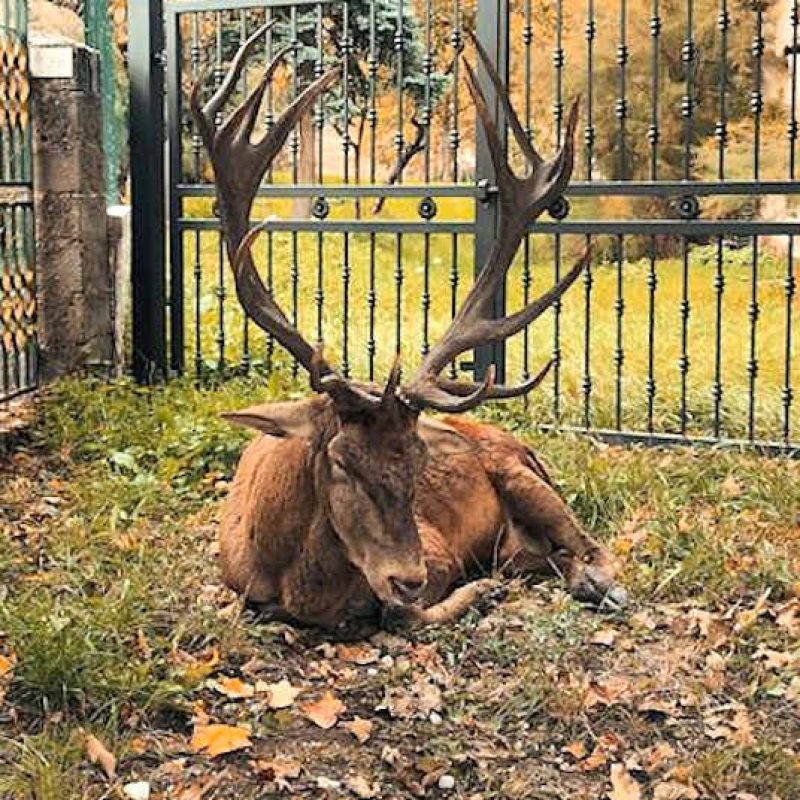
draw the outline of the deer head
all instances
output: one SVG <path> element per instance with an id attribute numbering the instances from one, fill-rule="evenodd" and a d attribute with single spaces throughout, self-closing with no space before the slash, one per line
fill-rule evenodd
<path id="1" fill-rule="evenodd" d="M 200 81 L 193 89 L 190 106 L 214 168 L 220 218 L 239 299 L 250 319 L 277 339 L 309 374 L 311 387 L 318 396 L 311 401 L 265 405 L 227 415 L 231 420 L 277 436 L 303 436 L 311 443 L 316 499 L 349 558 L 385 604 L 412 605 L 424 589 L 426 574 L 414 512 L 414 492 L 429 448 L 454 453 L 472 446 L 451 429 L 419 414 L 427 409 L 458 414 L 473 409 L 486 400 L 523 396 L 541 384 L 551 365 L 547 365 L 533 379 L 519 386 L 496 386 L 492 369 L 481 383 L 454 382 L 440 376 L 444 368 L 462 352 L 512 336 L 544 313 L 572 285 L 589 259 L 588 252 L 554 288 L 520 311 L 502 319 L 488 318 L 488 303 L 505 276 L 528 226 L 562 194 L 571 175 L 578 105 L 572 104 L 563 145 L 552 160 L 544 160 L 526 137 L 499 78 L 480 44 L 473 39 L 476 50 L 497 90 L 513 134 L 530 168 L 523 178 L 513 173 L 471 65 L 465 61 L 468 86 L 487 139 L 497 177 L 501 209 L 500 229 L 494 249 L 454 321 L 408 382 L 403 383 L 398 359 L 383 389 L 343 378 L 288 320 L 261 280 L 250 252 L 264 225 L 250 229 L 249 220 L 255 196 L 267 170 L 296 122 L 334 81 L 338 70 L 328 71 L 299 95 L 259 141 L 251 141 L 261 102 L 271 78 L 289 48 L 282 50 L 266 68 L 262 82 L 224 122 L 216 123 L 266 25 L 243 44 L 219 89 L 204 106 L 200 101 Z"/>

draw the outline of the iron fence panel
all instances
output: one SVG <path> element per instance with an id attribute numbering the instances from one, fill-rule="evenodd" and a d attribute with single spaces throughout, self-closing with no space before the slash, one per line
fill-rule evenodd
<path id="1" fill-rule="evenodd" d="M 546 389 L 530 399 L 527 411 L 546 426 L 583 430 L 608 439 L 655 443 L 748 444 L 765 451 L 795 453 L 800 447 L 800 409 L 796 400 L 799 336 L 794 255 L 800 182 L 796 181 L 798 2 L 783 0 L 769 7 L 730 0 L 685 0 L 668 14 L 661 0 L 560 0 L 544 5 L 527 0 L 472 2 L 421 0 L 348 0 L 174 2 L 165 4 L 169 165 L 171 366 L 182 371 L 186 358 L 200 377 L 269 366 L 282 358 L 269 338 L 252 331 L 235 304 L 213 205 L 212 175 L 186 108 L 187 89 L 208 67 L 212 86 L 244 37 L 267 19 L 278 19 L 260 61 L 290 40 L 295 48 L 265 101 L 263 130 L 284 104 L 332 62 L 342 64 L 342 83 L 292 136 L 258 196 L 253 221 L 269 220 L 259 257 L 265 278 L 293 321 L 339 357 L 344 373 L 378 379 L 398 350 L 409 364 L 424 354 L 455 312 L 495 233 L 498 203 L 487 154 L 461 79 L 459 60 L 469 30 L 475 30 L 504 76 L 528 137 L 546 153 L 561 143 L 566 105 L 576 93 L 583 96 L 581 141 L 571 188 L 544 218 L 533 224 L 494 311 L 517 307 L 551 284 L 586 244 L 595 252 L 590 271 L 543 322 L 508 344 L 451 367 L 451 373 L 482 371 L 492 359 L 510 379 L 529 376 L 549 356 L 556 364 Z M 242 77 L 242 95 L 260 67 L 256 62 Z"/>
<path id="2" fill-rule="evenodd" d="M 27 22 L 27 8 L 25 0 L 5 0 L 0 6 L 0 402 L 7 401 L 35 387 L 37 378 L 36 307 L 36 276 L 34 268 L 30 122 L 30 85 L 26 34 Z"/>

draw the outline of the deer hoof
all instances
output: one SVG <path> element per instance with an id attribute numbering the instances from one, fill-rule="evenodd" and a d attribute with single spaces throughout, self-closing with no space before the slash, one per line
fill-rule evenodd
<path id="1" fill-rule="evenodd" d="M 628 592 L 619 584 L 613 584 L 607 591 L 598 604 L 598 609 L 603 610 L 620 611 L 627 607 L 629 600 Z"/>

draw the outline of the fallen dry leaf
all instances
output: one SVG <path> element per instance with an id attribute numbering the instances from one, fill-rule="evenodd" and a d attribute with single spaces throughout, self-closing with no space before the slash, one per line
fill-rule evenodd
<path id="1" fill-rule="evenodd" d="M 675 749 L 668 743 L 664 742 L 660 742 L 648 750 L 644 756 L 645 768 L 647 772 L 654 772 L 665 761 L 673 758 L 677 755 Z"/>
<path id="2" fill-rule="evenodd" d="M 758 599 L 752 609 L 747 609 L 741 612 L 737 617 L 735 628 L 736 633 L 741 632 L 752 626 L 760 616 L 766 612 L 767 608 L 767 602 L 771 593 L 771 588 L 767 588 Z"/>
<path id="3" fill-rule="evenodd" d="M 281 709 L 290 707 L 301 692 L 301 690 L 294 687 L 285 678 L 280 681 L 273 684 L 267 684 L 261 681 L 257 682 L 255 688 L 257 693 L 269 694 L 268 704 L 271 709 Z"/>
<path id="4" fill-rule="evenodd" d="M 326 729 L 334 727 L 338 720 L 339 715 L 346 710 L 345 706 L 330 690 L 316 702 L 305 704 L 302 708 L 303 712 L 308 719 L 321 728 Z"/>
<path id="5" fill-rule="evenodd" d="M 767 648 L 760 647 L 754 655 L 754 659 L 763 659 L 765 668 L 769 670 L 781 670 L 793 664 L 798 657 L 794 653 L 778 651 Z"/>
<path id="6" fill-rule="evenodd" d="M 606 764 L 608 760 L 607 754 L 602 747 L 595 747 L 591 754 L 581 762 L 581 769 L 588 772 L 598 769 Z"/>
<path id="7" fill-rule="evenodd" d="M 356 716 L 352 721 L 346 721 L 341 725 L 346 729 L 362 744 L 366 742 L 370 738 L 373 727 L 373 722 Z"/>
<path id="8" fill-rule="evenodd" d="M 583 759 L 587 754 L 586 746 L 582 740 L 577 740 L 562 748 L 563 751 L 568 753 L 578 760 Z"/>
<path id="9" fill-rule="evenodd" d="M 625 700 L 630 686 L 629 681 L 622 677 L 612 675 L 592 680 L 587 688 L 584 700 L 584 708 L 588 710 L 597 706 L 609 706 Z"/>
<path id="10" fill-rule="evenodd" d="M 749 715 L 745 708 L 737 708 L 732 719 L 727 720 L 718 712 L 707 715 L 704 719 L 705 734 L 712 739 L 724 739 L 742 746 L 751 746 L 755 741 L 752 731 L 752 727 Z"/>
<path id="11" fill-rule="evenodd" d="M 356 796 L 365 800 L 369 800 L 377 796 L 377 791 L 363 776 L 359 775 L 345 777 L 345 786 Z"/>
<path id="12" fill-rule="evenodd" d="M 198 683 L 210 675 L 221 661 L 218 648 L 214 647 L 212 649 L 199 657 L 196 657 L 186 653 L 180 652 L 173 653 L 173 659 L 177 661 L 183 665 L 183 676 L 184 680 L 190 683 Z"/>
<path id="13" fill-rule="evenodd" d="M 336 647 L 336 653 L 341 660 L 361 666 L 372 664 L 378 661 L 381 652 L 376 648 L 364 644 L 350 645 L 345 645 L 341 644 Z"/>
<path id="14" fill-rule="evenodd" d="M 611 765 L 610 777 L 612 788 L 608 795 L 610 800 L 641 800 L 641 785 L 630 774 L 623 764 L 615 763 Z"/>
<path id="15" fill-rule="evenodd" d="M 629 621 L 633 626 L 645 629 L 645 630 L 650 631 L 657 629 L 658 624 L 652 615 L 645 611 L 641 611 L 634 614 L 632 614 Z"/>
<path id="16" fill-rule="evenodd" d="M 775 623 L 786 630 L 793 636 L 800 636 L 800 603 L 796 597 L 779 608 Z"/>
<path id="17" fill-rule="evenodd" d="M 425 678 L 420 678 L 413 683 L 411 689 L 416 699 L 416 704 L 420 712 L 427 717 L 432 711 L 441 711 L 442 703 L 442 692 L 440 688 Z"/>
<path id="18" fill-rule="evenodd" d="M 255 693 L 254 687 L 238 678 L 232 677 L 225 677 L 210 682 L 211 688 L 231 699 L 245 699 L 253 697 Z"/>
<path id="19" fill-rule="evenodd" d="M 612 647 L 616 637 L 616 630 L 609 628 L 605 628 L 597 631 L 589 638 L 589 643 L 607 647 Z"/>
<path id="20" fill-rule="evenodd" d="M 733 473 L 730 473 L 722 483 L 720 488 L 723 495 L 724 496 L 731 499 L 738 498 L 743 493 L 744 489 L 742 484 Z"/>
<path id="21" fill-rule="evenodd" d="M 653 800 L 697 800 L 700 796 L 698 792 L 693 786 L 674 781 L 666 781 L 660 783 L 655 786 L 654 791 Z"/>
<path id="22" fill-rule="evenodd" d="M 85 734 L 85 746 L 87 754 L 91 762 L 100 766 L 103 770 L 109 779 L 114 779 L 116 772 L 116 757 L 105 746 L 98 738 L 91 734 Z"/>
<path id="23" fill-rule="evenodd" d="M 742 746 L 750 746 L 754 744 L 755 740 L 752 731 L 752 726 L 749 715 L 746 709 L 737 710 L 731 723 L 733 731 L 731 739 Z"/>
<path id="24" fill-rule="evenodd" d="M 194 784 L 184 789 L 177 794 L 176 800 L 203 800 L 214 787 L 221 782 L 226 775 L 226 771 L 224 770 L 198 783 Z"/>
<path id="25" fill-rule="evenodd" d="M 674 701 L 657 697 L 646 697 L 636 705 L 637 710 L 643 713 L 654 713 L 663 714 L 667 716 L 671 716 L 675 714 L 677 710 Z"/>
<path id="26" fill-rule="evenodd" d="M 241 727 L 219 724 L 210 724 L 208 725 L 196 725 L 190 744 L 191 748 L 196 752 L 205 754 L 212 758 L 231 752 L 248 748 L 253 745 L 250 739 L 250 732 L 246 729 Z"/>
<path id="27" fill-rule="evenodd" d="M 252 768 L 261 776 L 269 780 L 274 781 L 279 789 L 287 791 L 291 790 L 291 786 L 289 780 L 299 778 L 303 766 L 298 762 L 290 758 L 279 756 L 270 760 L 258 760 L 250 762 Z"/>
<path id="28" fill-rule="evenodd" d="M 16 658 L 13 652 L 7 656 L 0 653 L 0 678 L 10 676 L 13 671 L 16 662 Z"/>

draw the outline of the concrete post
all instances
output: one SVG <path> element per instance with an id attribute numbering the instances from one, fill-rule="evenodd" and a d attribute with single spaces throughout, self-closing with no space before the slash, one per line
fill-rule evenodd
<path id="1" fill-rule="evenodd" d="M 33 154 L 37 268 L 39 279 L 39 332 L 42 379 L 48 380 L 68 372 L 90 368 L 112 369 L 114 364 L 113 281 L 109 264 L 98 54 L 78 44 L 33 39 L 30 49 L 33 99 Z"/>

